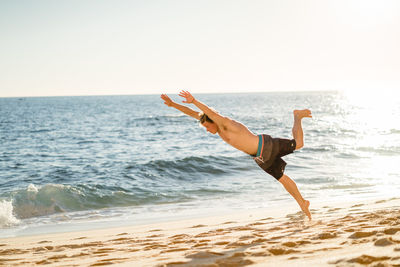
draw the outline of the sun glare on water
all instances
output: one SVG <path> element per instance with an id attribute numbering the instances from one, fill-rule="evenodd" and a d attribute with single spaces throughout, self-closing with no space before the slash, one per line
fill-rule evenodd
<path id="1" fill-rule="evenodd" d="M 359 126 L 363 126 L 366 131 L 374 129 L 381 133 L 385 131 L 400 130 L 400 119 L 398 115 L 400 114 L 400 92 L 393 90 L 382 90 L 378 91 L 348 91 L 342 92 L 344 105 L 346 105 L 350 112 L 349 117 L 353 119 Z"/>
<path id="2" fill-rule="evenodd" d="M 400 167 L 398 164 L 399 160 L 400 126 L 400 92 L 392 90 L 382 90 L 373 92 L 353 91 L 342 92 L 341 97 L 341 104 L 346 114 L 343 118 L 342 124 L 348 124 L 348 128 L 352 129 L 356 135 L 348 145 L 349 149 L 360 156 L 358 167 L 360 169 L 352 171 L 362 173 L 362 177 L 373 177 L 380 178 L 380 182 L 381 190 L 388 193 L 393 191 L 392 181 L 399 179 Z"/>

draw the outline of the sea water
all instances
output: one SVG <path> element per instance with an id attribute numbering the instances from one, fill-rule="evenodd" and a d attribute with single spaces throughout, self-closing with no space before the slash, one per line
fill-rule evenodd
<path id="1" fill-rule="evenodd" d="M 25 98 L 0 98 L 0 237 L 73 230 L 114 225 L 124 225 L 204 215 L 221 212 L 297 204 L 278 182 L 259 168 L 252 158 L 223 142 L 218 135 L 211 135 L 193 119 L 164 104 L 159 95 L 136 95 L 130 96 L 45 97 Z M 283 158 L 288 163 L 285 173 L 295 180 L 303 196 L 313 203 L 331 200 L 360 200 L 369 198 L 399 196 L 400 185 L 400 99 L 378 94 L 363 95 L 334 92 L 272 92 L 268 93 L 200 94 L 194 96 L 225 115 L 243 123 L 256 134 L 266 133 L 274 137 L 292 138 L 293 110 L 307 108 L 312 109 L 313 119 L 303 119 L 305 147 Z M 177 95 L 171 95 L 172 100 L 181 101 Z"/>

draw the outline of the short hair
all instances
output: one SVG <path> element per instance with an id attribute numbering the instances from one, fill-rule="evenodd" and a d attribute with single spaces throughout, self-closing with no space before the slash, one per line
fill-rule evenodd
<path id="1" fill-rule="evenodd" d="M 213 120 L 208 117 L 204 112 L 200 113 L 199 116 L 200 117 L 199 120 L 200 124 L 204 124 L 202 123 L 207 122 L 213 123 Z"/>

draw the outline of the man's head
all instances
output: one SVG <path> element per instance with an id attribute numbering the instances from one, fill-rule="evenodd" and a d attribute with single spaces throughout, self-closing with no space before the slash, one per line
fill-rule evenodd
<path id="1" fill-rule="evenodd" d="M 218 128 L 217 124 L 212 121 L 205 113 L 201 113 L 200 115 L 200 119 L 199 120 L 201 125 L 205 127 L 207 131 L 213 134 L 216 134 L 218 132 Z"/>

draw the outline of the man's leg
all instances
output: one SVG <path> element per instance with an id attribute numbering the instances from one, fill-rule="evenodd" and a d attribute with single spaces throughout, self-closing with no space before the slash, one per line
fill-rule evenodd
<path id="1" fill-rule="evenodd" d="M 279 180 L 279 181 L 284 187 L 293 197 L 297 202 L 302 210 L 307 216 L 311 221 L 311 214 L 309 210 L 310 201 L 304 199 L 299 191 L 295 182 L 290 178 L 286 175 L 284 174 Z"/>
<path id="2" fill-rule="evenodd" d="M 311 118 L 311 111 L 307 109 L 303 110 L 295 110 L 293 111 L 294 115 L 294 124 L 292 129 L 292 133 L 294 138 L 296 142 L 296 150 L 302 148 L 304 145 L 303 133 L 302 126 L 301 122 L 302 118 L 307 117 Z"/>
<path id="3" fill-rule="evenodd" d="M 311 221 L 311 215 L 309 209 L 310 202 L 304 199 L 299 191 L 295 182 L 290 178 L 284 174 L 279 180 L 279 181 L 285 188 L 295 199 L 303 211 L 308 217 Z M 293 110 L 294 118 L 294 124 L 292 129 L 292 133 L 294 138 L 296 142 L 296 151 L 304 146 L 304 142 L 303 131 L 301 122 L 304 117 L 308 117 L 311 118 L 311 111 L 307 109 L 302 110 Z"/>

